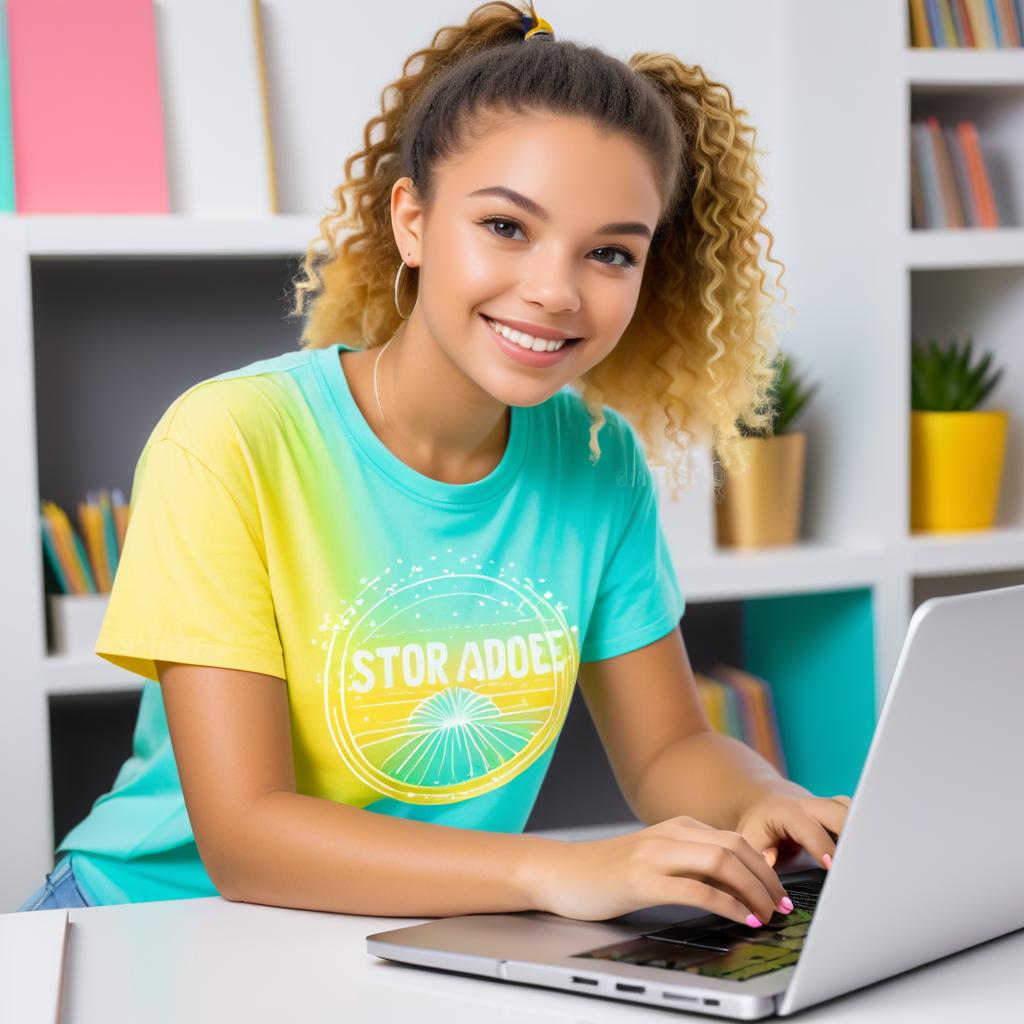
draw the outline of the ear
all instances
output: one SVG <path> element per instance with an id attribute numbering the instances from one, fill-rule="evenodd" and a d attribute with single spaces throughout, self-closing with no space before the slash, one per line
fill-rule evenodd
<path id="1" fill-rule="evenodd" d="M 396 244 L 402 259 L 411 267 L 419 266 L 421 254 L 423 225 L 423 214 L 412 179 L 407 176 L 398 179 L 394 184 L 391 193 L 391 221 Z"/>

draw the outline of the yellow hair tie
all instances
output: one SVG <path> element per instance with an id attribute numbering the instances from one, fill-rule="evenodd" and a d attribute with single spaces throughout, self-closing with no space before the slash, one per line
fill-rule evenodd
<path id="1" fill-rule="evenodd" d="M 533 18 L 528 15 L 523 15 L 523 40 L 528 40 L 535 35 L 545 34 L 554 38 L 555 34 L 551 24 L 546 20 L 537 16 L 535 24 Z"/>

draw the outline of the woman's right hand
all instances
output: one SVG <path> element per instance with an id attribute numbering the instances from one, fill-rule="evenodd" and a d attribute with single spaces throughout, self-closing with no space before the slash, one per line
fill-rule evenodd
<path id="1" fill-rule="evenodd" d="M 788 913 L 780 903 L 787 895 L 776 873 L 739 833 L 717 829 L 694 818 L 681 815 L 623 835 L 595 841 L 571 842 L 547 840 L 551 845 L 532 867 L 532 886 L 537 909 L 578 920 L 606 920 L 641 908 L 674 903 L 697 907 L 744 924 L 751 913 L 761 922 L 769 921 L 773 912 Z"/>

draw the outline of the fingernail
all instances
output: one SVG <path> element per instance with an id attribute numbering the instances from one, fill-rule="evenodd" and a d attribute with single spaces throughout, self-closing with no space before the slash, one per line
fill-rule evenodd
<path id="1" fill-rule="evenodd" d="M 823 862 L 826 868 L 830 869 L 832 865 L 832 857 L 828 854 L 823 855 Z"/>
<path id="2" fill-rule="evenodd" d="M 784 897 L 778 905 L 779 911 L 786 914 L 793 912 L 794 905 L 789 897 Z"/>
<path id="3" fill-rule="evenodd" d="M 762 927 L 762 923 L 757 917 L 751 914 L 746 917 L 746 924 L 753 928 L 758 928 Z"/>

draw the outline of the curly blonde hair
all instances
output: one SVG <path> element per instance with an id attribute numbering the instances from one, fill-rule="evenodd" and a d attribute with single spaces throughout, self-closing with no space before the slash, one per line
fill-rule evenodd
<path id="1" fill-rule="evenodd" d="M 618 344 L 601 362 L 572 382 L 590 416 L 590 458 L 601 457 L 596 435 L 605 421 L 604 404 L 614 407 L 634 425 L 652 464 L 671 465 L 672 496 L 691 474 L 683 471 L 692 440 L 711 445 L 724 468 L 746 467 L 738 421 L 769 434 L 773 421 L 769 395 L 778 348 L 758 236 L 767 238 L 767 259 L 784 269 L 770 254 L 774 237 L 760 221 L 768 205 L 757 192 L 761 179 L 754 157 L 754 129 L 745 124 L 728 87 L 708 79 L 703 70 L 666 53 L 637 53 L 624 63 L 596 48 L 546 36 L 523 43 L 524 16 L 536 18 L 536 10 L 500 0 L 477 6 L 462 25 L 441 27 L 430 45 L 407 58 L 400 78 L 383 89 L 380 113 L 365 124 L 362 149 L 345 159 L 344 181 L 334 189 L 336 208 L 323 217 L 302 262 L 305 279 L 293 279 L 296 317 L 311 300 L 302 335 L 302 349 L 327 347 L 340 337 L 369 350 L 385 343 L 402 323 L 394 303 L 395 248 L 389 201 L 394 180 L 409 175 L 425 207 L 436 191 L 434 167 L 470 144 L 485 115 L 540 111 L 583 118 L 600 129 L 632 137 L 652 158 L 664 200 L 633 317 Z M 418 268 L 403 275 L 403 309 L 416 297 Z M 716 499 L 724 478 L 715 463 Z"/>

